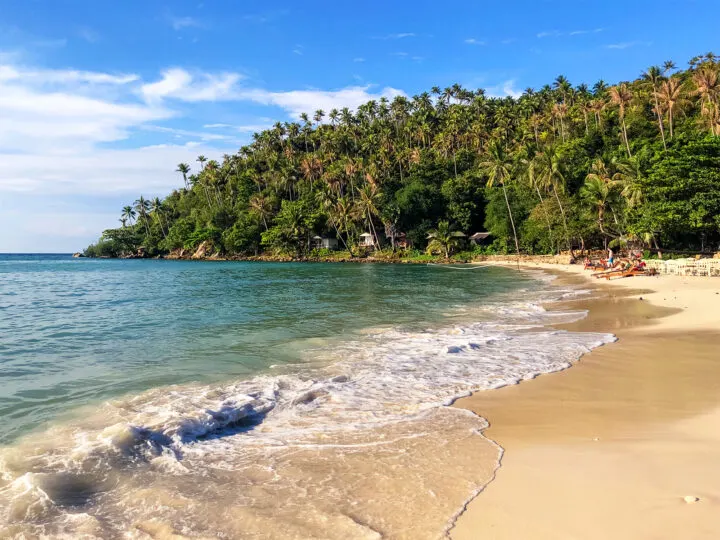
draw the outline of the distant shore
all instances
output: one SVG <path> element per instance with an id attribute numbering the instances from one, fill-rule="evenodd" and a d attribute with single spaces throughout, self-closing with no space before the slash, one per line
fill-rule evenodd
<path id="1" fill-rule="evenodd" d="M 571 369 L 526 383 L 489 392 L 479 392 L 456 403 L 488 419 L 491 426 L 483 433 L 506 449 L 495 481 L 470 503 L 449 535 L 455 539 L 571 539 L 718 538 L 720 534 L 720 467 L 716 464 L 720 449 L 720 362 L 716 349 L 720 340 L 720 278 L 675 276 L 641 277 L 598 283 L 577 265 L 527 264 L 525 268 L 550 269 L 573 284 L 594 289 L 596 298 L 569 302 L 572 307 L 589 309 L 588 318 L 563 327 L 573 331 L 614 332 L 620 341 L 591 351 Z"/>

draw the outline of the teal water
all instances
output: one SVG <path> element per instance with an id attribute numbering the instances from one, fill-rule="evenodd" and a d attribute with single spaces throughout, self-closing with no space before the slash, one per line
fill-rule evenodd
<path id="1" fill-rule="evenodd" d="M 477 303 L 527 286 L 534 281 L 503 270 L 454 271 L 439 267 L 407 265 L 208 262 L 145 260 L 99 260 L 75 259 L 66 255 L 0 255 L 0 417 L 4 426 L 0 441 L 7 441 L 79 405 L 164 385 L 194 381 L 218 381 L 261 373 L 273 365 L 298 361 L 304 340 L 347 338 L 369 327 L 429 324 L 442 318 L 453 307 Z"/>
<path id="2" fill-rule="evenodd" d="M 557 331 L 553 323 L 585 316 L 581 311 L 546 311 L 541 304 L 578 294 L 555 286 L 542 275 L 499 268 L 409 265 L 80 260 L 62 255 L 0 255 L 0 538 L 161 538 L 166 537 L 307 539 L 436 538 L 443 536 L 462 507 L 487 485 L 503 451 L 483 435 L 486 419 L 449 404 L 472 391 L 487 391 L 569 367 L 585 353 L 614 339 L 612 335 Z"/>

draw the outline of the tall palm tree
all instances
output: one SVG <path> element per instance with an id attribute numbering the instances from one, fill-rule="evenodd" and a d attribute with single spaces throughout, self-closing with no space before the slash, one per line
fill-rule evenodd
<path id="1" fill-rule="evenodd" d="M 716 121 L 718 116 L 718 108 L 717 104 L 720 93 L 720 83 L 718 79 L 718 72 L 712 68 L 704 66 L 693 73 L 692 78 L 696 88 L 693 94 L 698 96 L 701 100 L 702 104 L 702 112 L 703 116 L 707 117 L 710 128 L 710 131 L 713 136 L 717 135 L 715 128 Z"/>
<path id="2" fill-rule="evenodd" d="M 499 141 L 492 141 L 488 149 L 488 155 L 486 160 L 480 164 L 488 176 L 487 187 L 491 188 L 499 185 L 502 189 L 511 226 L 518 259 L 519 263 L 520 254 L 518 238 L 514 219 L 507 194 L 506 185 L 511 179 L 513 168 L 513 162 L 511 157 L 507 152 L 504 146 Z"/>
<path id="3" fill-rule="evenodd" d="M 204 165 L 207 160 L 207 158 L 203 155 L 199 155 L 197 159 L 197 160 L 201 165 L 201 170 L 205 169 L 204 168 Z"/>
<path id="4" fill-rule="evenodd" d="M 562 171 L 560 156 L 555 148 L 545 148 L 536 158 L 537 167 L 536 174 L 540 185 L 552 192 L 558 205 L 559 210 L 562 218 L 566 241 L 568 249 L 571 249 L 571 244 L 566 214 L 564 207 L 558 194 L 564 190 L 566 181 Z"/>
<path id="5" fill-rule="evenodd" d="M 379 216 L 378 204 L 382 195 L 375 185 L 371 184 L 366 184 L 359 189 L 357 205 L 360 214 L 367 224 L 374 239 L 375 245 L 379 246 L 379 239 L 373 221 L 375 217 Z"/>
<path id="6" fill-rule="evenodd" d="M 182 174 L 184 183 L 185 189 L 188 189 L 189 185 L 188 184 L 188 180 L 187 176 L 190 171 L 190 166 L 186 163 L 180 163 L 177 167 L 176 172 L 180 172 Z"/>
<path id="7" fill-rule="evenodd" d="M 272 207 L 268 199 L 260 194 L 256 194 L 251 197 L 249 201 L 249 205 L 251 210 L 262 222 L 266 231 L 268 230 L 267 218 L 269 218 L 272 214 Z"/>
<path id="8" fill-rule="evenodd" d="M 150 203 L 150 209 L 153 215 L 158 221 L 164 238 L 167 238 L 163 221 L 163 215 L 164 207 L 159 197 L 155 197 Z"/>
<path id="9" fill-rule="evenodd" d="M 449 259 L 450 253 L 459 243 L 461 238 L 467 236 L 459 231 L 453 231 L 448 221 L 440 221 L 436 229 L 430 230 L 426 239 L 430 240 L 427 247 L 428 254 L 439 251 L 444 252 L 446 259 Z"/>
<path id="10" fill-rule="evenodd" d="M 150 209 L 150 202 L 141 195 L 134 203 L 138 216 L 138 220 L 142 220 L 147 234 L 149 237 L 150 233 L 148 223 L 148 213 Z"/>
<path id="11" fill-rule="evenodd" d="M 135 211 L 132 206 L 127 205 L 123 207 L 121 217 L 132 225 L 132 223 L 136 216 L 137 215 Z"/>
<path id="12" fill-rule="evenodd" d="M 658 122 L 664 149 L 667 150 L 667 146 L 664 131 L 663 117 L 657 93 L 658 93 L 659 87 L 663 79 L 662 70 L 657 66 L 651 66 L 642 74 L 642 78 L 651 89 L 654 101 L 654 112 Z"/>
<path id="13" fill-rule="evenodd" d="M 617 105 L 622 128 L 622 133 L 626 148 L 629 157 L 632 157 L 632 155 L 629 144 L 625 119 L 626 110 L 629 106 L 633 97 L 633 95 L 627 84 L 628 83 L 622 83 L 609 89 L 609 94 L 611 102 Z"/>
<path id="14" fill-rule="evenodd" d="M 672 140 L 674 133 L 673 129 L 675 113 L 680 110 L 687 102 L 683 95 L 682 82 L 676 75 L 663 82 L 657 92 L 657 96 L 664 110 L 667 112 L 669 125 L 669 136 Z"/>
<path id="15" fill-rule="evenodd" d="M 587 175 L 585 182 L 579 192 L 581 198 L 597 210 L 597 220 L 600 232 L 604 235 L 609 236 L 604 227 L 604 218 L 606 210 L 614 189 L 617 183 L 608 170 L 605 164 L 600 158 L 593 163 L 592 172 Z"/>

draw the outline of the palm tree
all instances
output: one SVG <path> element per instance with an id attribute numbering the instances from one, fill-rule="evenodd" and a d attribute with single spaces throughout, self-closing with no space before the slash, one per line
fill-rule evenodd
<path id="1" fill-rule="evenodd" d="M 133 207 L 128 205 L 123 207 L 122 214 L 121 218 L 127 221 L 131 224 L 134 219 L 137 215 Z"/>
<path id="2" fill-rule="evenodd" d="M 511 158 L 507 153 L 503 145 L 497 141 L 493 141 L 488 148 L 488 159 L 480 164 L 488 176 L 487 187 L 491 188 L 500 185 L 502 189 L 513 234 L 518 262 L 520 257 L 519 244 L 514 220 L 507 193 L 506 184 L 510 181 L 513 168 L 513 163 Z"/>
<path id="3" fill-rule="evenodd" d="M 629 208 L 633 208 L 639 206 L 643 201 L 643 194 L 641 186 L 641 181 L 643 177 L 642 169 L 638 160 L 635 158 L 629 160 L 616 162 L 617 171 L 612 179 L 619 184 L 622 188 L 621 194 L 626 201 Z"/>
<path id="4" fill-rule="evenodd" d="M 201 170 L 205 169 L 204 168 L 204 165 L 207 160 L 207 158 L 203 155 L 199 155 L 197 159 L 197 160 L 201 165 Z"/>
<path id="5" fill-rule="evenodd" d="M 430 241 L 427 247 L 427 252 L 431 254 L 438 251 L 444 252 L 446 260 L 448 259 L 453 248 L 459 244 L 461 238 L 467 236 L 460 231 L 453 231 L 448 221 L 440 221 L 436 229 L 430 230 L 427 237 Z"/>
<path id="6" fill-rule="evenodd" d="M 188 164 L 184 163 L 180 163 L 177 167 L 176 172 L 180 172 L 182 174 L 185 187 L 185 189 L 188 189 L 188 180 L 187 176 L 190 171 L 190 167 Z"/>
<path id="7" fill-rule="evenodd" d="M 663 78 L 661 69 L 657 66 L 652 66 L 646 70 L 642 75 L 642 77 L 646 83 L 650 86 L 654 101 L 654 112 L 658 122 L 664 149 L 667 150 L 667 146 L 665 138 L 662 111 L 661 111 L 657 93 Z"/>
<path id="8" fill-rule="evenodd" d="M 536 157 L 537 167 L 536 173 L 537 179 L 541 185 L 552 192 L 555 198 L 562 217 L 567 246 L 570 250 L 571 245 L 566 213 L 558 193 L 563 190 L 565 185 L 565 179 L 561 167 L 561 161 L 560 156 L 555 148 L 546 148 Z"/>
<path id="9" fill-rule="evenodd" d="M 141 195 L 139 199 L 134 202 L 135 208 L 137 212 L 140 220 L 141 218 L 145 227 L 146 233 L 149 237 L 150 233 L 147 221 L 147 216 L 150 209 L 150 202 Z"/>
<path id="10" fill-rule="evenodd" d="M 375 185 L 367 183 L 359 191 L 359 198 L 357 202 L 358 211 L 365 220 L 374 238 L 375 245 L 379 247 L 379 239 L 373 222 L 373 218 L 379 216 L 378 204 L 382 195 Z"/>
<path id="11" fill-rule="evenodd" d="M 604 227 L 604 219 L 605 213 L 614 188 L 617 184 L 609 172 L 605 164 L 600 158 L 593 163 L 592 172 L 587 175 L 584 185 L 580 189 L 579 193 L 582 199 L 597 209 L 597 220 L 600 232 L 604 235 L 609 236 Z"/>
<path id="12" fill-rule="evenodd" d="M 260 218 L 266 231 L 268 230 L 267 218 L 272 215 L 272 207 L 266 197 L 258 194 L 251 196 L 249 203 L 252 212 Z"/>
<path id="13" fill-rule="evenodd" d="M 720 97 L 720 83 L 718 79 L 718 72 L 714 69 L 704 66 L 693 73 L 692 79 L 696 87 L 694 94 L 700 97 L 702 104 L 702 114 L 708 118 L 708 122 L 710 126 L 710 131 L 713 136 L 716 136 L 715 126 L 718 113 L 717 106 L 718 95 Z"/>
<path id="14" fill-rule="evenodd" d="M 682 84 L 679 78 L 675 76 L 663 82 L 657 92 L 657 96 L 664 110 L 667 111 L 669 126 L 669 136 L 672 140 L 674 133 L 673 129 L 675 112 L 681 109 L 687 102 L 683 95 Z"/>
<path id="15" fill-rule="evenodd" d="M 167 238 L 162 217 L 164 209 L 163 205 L 159 197 L 154 197 L 150 204 L 151 211 L 153 215 L 157 219 L 161 229 L 164 238 Z"/>
<path id="16" fill-rule="evenodd" d="M 630 103 L 633 97 L 633 95 L 626 82 L 621 84 L 610 88 L 609 93 L 611 102 L 618 106 L 619 113 L 622 129 L 622 134 L 629 157 L 633 157 L 629 145 L 625 116 L 626 110 Z"/>

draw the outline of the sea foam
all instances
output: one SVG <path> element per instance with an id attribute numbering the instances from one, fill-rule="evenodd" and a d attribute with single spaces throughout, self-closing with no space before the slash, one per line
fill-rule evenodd
<path id="1" fill-rule="evenodd" d="M 417 537 L 435 537 L 463 501 L 488 481 L 497 465 L 500 450 L 481 435 L 487 421 L 448 404 L 472 392 L 498 388 L 569 367 L 586 352 L 616 339 L 610 334 L 564 332 L 546 325 L 580 319 L 585 312 L 545 311 L 536 301 L 567 298 L 571 291 L 555 291 L 551 297 L 528 290 L 522 303 L 508 298 L 464 311 L 460 317 L 429 328 L 377 328 L 305 350 L 308 363 L 282 368 L 282 372 L 221 384 L 165 387 L 107 402 L 39 435 L 30 436 L 0 451 L 0 509 L 0 536 L 85 534 L 89 537 L 142 537 L 155 529 L 193 536 L 303 538 L 309 531 L 330 538 L 369 538 L 401 535 L 417 526 Z M 466 449 L 483 447 L 490 457 L 484 462 L 467 461 Z M 415 517 L 394 520 L 386 514 L 394 507 Z M 428 511 L 424 490 L 443 500 Z"/>

